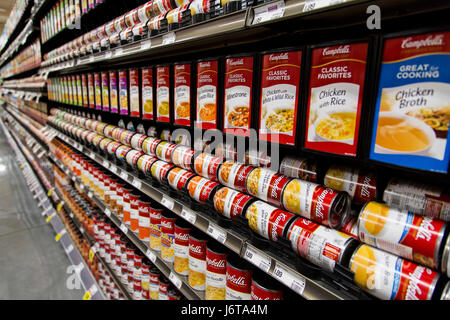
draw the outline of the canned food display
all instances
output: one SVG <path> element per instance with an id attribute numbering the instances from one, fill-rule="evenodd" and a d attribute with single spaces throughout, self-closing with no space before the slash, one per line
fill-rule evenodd
<path id="1" fill-rule="evenodd" d="M 173 150 L 178 146 L 176 145 L 166 141 L 162 141 L 157 145 L 156 150 L 156 154 L 157 158 L 166 162 L 171 162 L 172 158 L 172 154 Z"/>
<path id="2" fill-rule="evenodd" d="M 218 181 L 222 184 L 226 186 L 234 189 L 241 192 L 247 192 L 246 188 L 246 184 L 247 178 L 250 173 L 253 169 L 253 167 L 242 164 L 232 161 L 226 161 L 219 167 L 218 174 Z"/>
<path id="3" fill-rule="evenodd" d="M 149 244 L 150 248 L 156 251 L 161 251 L 161 215 L 163 211 L 161 208 L 155 207 L 154 208 L 154 204 L 149 210 L 150 214 L 150 237 Z"/>
<path id="4" fill-rule="evenodd" d="M 349 215 L 344 221 L 342 227 L 338 230 L 340 231 L 355 238 L 355 239 L 359 240 L 358 231 L 358 217 Z"/>
<path id="5" fill-rule="evenodd" d="M 296 178 L 312 182 L 317 182 L 318 178 L 317 173 L 317 164 L 313 161 L 308 159 L 302 158 L 296 158 L 288 156 L 283 158 L 280 164 L 279 173 L 292 178 Z"/>
<path id="6" fill-rule="evenodd" d="M 144 140 L 142 144 L 142 150 L 147 154 L 152 156 L 156 156 L 156 149 L 157 145 L 161 142 L 161 140 L 150 136 L 145 139 Z"/>
<path id="7" fill-rule="evenodd" d="M 151 176 L 151 170 L 150 172 L 151 167 L 154 162 L 159 161 L 156 157 L 153 157 L 145 154 L 141 156 L 140 156 L 137 161 L 137 166 L 138 170 L 145 174 L 147 176 Z"/>
<path id="8" fill-rule="evenodd" d="M 202 177 L 198 176 L 193 176 L 189 181 L 187 187 L 190 197 L 195 200 L 201 203 L 205 203 L 211 201 L 212 201 L 214 195 L 216 191 L 219 187 L 219 184 Z"/>
<path id="9" fill-rule="evenodd" d="M 214 209 L 222 215 L 230 219 L 235 220 L 237 216 L 242 216 L 245 211 L 250 204 L 256 199 L 250 196 L 229 188 L 227 187 L 221 187 L 215 194 L 213 199 Z"/>
<path id="10" fill-rule="evenodd" d="M 442 256 L 441 269 L 442 273 L 445 273 L 450 279 L 450 236 L 448 236 L 447 239 Z"/>
<path id="11" fill-rule="evenodd" d="M 195 152 L 196 151 L 188 147 L 181 145 L 177 145 L 179 146 L 176 146 L 172 153 L 172 157 L 170 162 L 171 162 L 175 165 L 184 169 L 192 171 L 193 160 Z"/>
<path id="12" fill-rule="evenodd" d="M 376 198 L 376 178 L 374 174 L 370 172 L 365 172 L 357 168 L 353 168 L 342 166 L 332 165 L 328 170 L 324 178 L 324 185 L 330 188 L 340 191 L 346 191 L 356 204 L 364 204 Z"/>
<path id="13" fill-rule="evenodd" d="M 188 278 L 189 284 L 193 289 L 202 291 L 205 290 L 206 276 L 206 249 L 208 240 L 200 233 L 192 231 L 189 235 L 189 273 Z"/>
<path id="14" fill-rule="evenodd" d="M 408 261 L 394 255 L 361 243 L 350 259 L 349 266 L 355 275 L 354 280 L 361 288 L 380 299 L 387 300 L 430 300 L 433 295 L 435 287 L 440 275 L 432 270 Z"/>
<path id="15" fill-rule="evenodd" d="M 155 267 L 154 266 L 150 268 L 149 273 L 150 282 L 149 285 L 149 295 L 151 300 L 158 300 L 159 298 L 159 279 L 161 275 L 160 271 Z"/>
<path id="16" fill-rule="evenodd" d="M 397 178 L 392 178 L 387 185 L 383 195 L 383 201 L 385 201 L 387 205 L 403 210 L 411 211 L 417 214 L 428 216 L 446 221 L 450 221 L 450 193 L 439 187 L 424 184 L 409 180 L 404 180 Z"/>
<path id="17" fill-rule="evenodd" d="M 167 176 L 167 180 L 169 184 L 172 188 L 176 190 L 181 191 L 185 190 L 188 182 L 190 178 L 194 177 L 195 175 L 194 173 L 177 167 L 173 167 L 168 173 Z"/>
<path id="18" fill-rule="evenodd" d="M 346 192 L 339 192 L 330 188 L 310 182 L 297 179 L 293 179 L 288 182 L 283 191 L 282 197 L 283 207 L 288 210 L 309 219 L 335 229 L 339 229 L 346 217 L 348 216 L 350 208 L 350 198 Z"/>
<path id="19" fill-rule="evenodd" d="M 141 85 L 142 109 L 142 115 L 143 119 L 152 120 L 153 118 L 153 68 L 142 68 L 141 71 L 142 87 Z"/>
<path id="20" fill-rule="evenodd" d="M 422 216 L 406 211 L 401 211 L 394 208 L 390 208 L 384 204 L 372 201 L 365 205 L 361 211 L 358 222 L 358 230 L 361 241 L 381 249 L 434 269 L 439 269 L 439 253 L 443 240 L 446 225 L 443 221 Z"/>
<path id="21" fill-rule="evenodd" d="M 168 289 L 170 285 L 170 281 L 165 277 L 166 276 L 160 275 L 159 280 L 159 289 L 158 300 L 169 300 L 168 293 Z"/>
<path id="22" fill-rule="evenodd" d="M 157 160 L 152 164 L 151 169 L 150 167 L 152 177 L 161 183 L 167 181 L 166 176 L 170 169 L 174 168 L 174 166 L 173 165 L 168 163 L 161 160 Z"/>
<path id="23" fill-rule="evenodd" d="M 126 156 L 128 152 L 132 150 L 130 147 L 123 145 L 121 145 L 116 149 L 115 154 L 115 155 L 118 161 L 119 160 L 125 162 L 126 160 Z"/>
<path id="24" fill-rule="evenodd" d="M 132 137 L 130 143 L 131 147 L 140 151 L 142 151 L 142 148 L 143 142 L 147 137 L 146 135 L 138 133 L 135 133 Z"/>
<path id="25" fill-rule="evenodd" d="M 260 272 L 254 272 L 252 276 L 251 291 L 251 300 L 283 300 L 283 291 L 278 283 L 264 274 Z"/>
<path id="26" fill-rule="evenodd" d="M 224 159 L 221 157 L 217 157 L 206 153 L 202 153 L 195 156 L 194 161 L 194 169 L 196 173 L 200 175 L 213 181 L 218 181 L 217 173 Z"/>
<path id="27" fill-rule="evenodd" d="M 174 236 L 175 238 L 174 231 L 174 224 L 176 220 L 176 216 L 175 216 L 169 212 L 163 212 L 161 215 L 161 258 L 165 261 L 170 263 L 174 263 Z"/>
<path id="28" fill-rule="evenodd" d="M 185 276 L 189 275 L 189 235 L 191 228 L 190 224 L 184 222 L 179 218 L 174 225 L 174 270 L 179 274 Z"/>
<path id="29" fill-rule="evenodd" d="M 248 221 L 249 227 L 256 233 L 267 239 L 274 241 L 277 241 L 279 236 L 283 236 L 289 226 L 291 221 L 295 218 L 295 215 L 289 212 L 284 211 L 262 201 L 258 200 L 250 205 L 245 212 L 245 216 Z"/>
<path id="30" fill-rule="evenodd" d="M 226 249 L 218 244 L 210 241 L 207 245 L 206 256 L 206 276 L 205 299 L 208 300 L 225 300 L 226 294 L 226 262 L 228 254 Z"/>
<path id="31" fill-rule="evenodd" d="M 147 242 L 149 241 L 150 229 L 150 212 L 151 202 L 147 199 L 146 199 L 142 197 L 139 201 L 138 212 L 139 212 L 138 231 L 138 236 L 140 240 Z"/>
<path id="32" fill-rule="evenodd" d="M 233 254 L 232 254 L 227 257 L 226 274 L 226 300 L 251 300 L 251 284 L 253 271 L 251 265 Z"/>
<path id="33" fill-rule="evenodd" d="M 299 217 L 291 224 L 287 232 L 286 236 L 291 243 L 293 250 L 302 257 L 326 270 L 333 272 L 336 263 L 338 263 L 346 265 L 348 260 L 345 261 L 357 246 L 358 242 L 357 240 L 341 232 L 325 227 L 303 218 Z"/>
<path id="34" fill-rule="evenodd" d="M 268 169 L 260 168 L 254 168 L 247 177 L 246 182 L 246 189 L 248 193 L 262 200 L 267 201 L 272 204 L 279 206 L 281 206 L 282 198 L 283 193 L 285 188 L 292 179 L 289 178 L 274 172 Z"/>
<path id="35" fill-rule="evenodd" d="M 172 286 L 170 286 L 168 290 L 168 296 L 169 300 L 180 300 L 181 298 L 181 296 L 179 292 Z"/>
<path id="36" fill-rule="evenodd" d="M 137 163 L 139 158 L 143 155 L 143 152 L 137 150 L 131 149 L 126 155 L 126 162 L 133 168 L 137 167 Z"/>

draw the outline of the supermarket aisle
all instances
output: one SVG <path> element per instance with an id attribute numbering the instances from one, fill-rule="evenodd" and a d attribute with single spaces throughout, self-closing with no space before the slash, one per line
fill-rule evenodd
<path id="1" fill-rule="evenodd" d="M 0 299 L 81 299 L 84 292 L 80 289 L 68 290 L 66 286 L 66 280 L 69 275 L 65 273 L 70 262 L 61 246 L 54 239 L 54 233 L 50 225 L 46 224 L 40 214 L 40 210 L 27 187 L 23 176 L 16 162 L 13 152 L 9 146 L 4 134 L 0 128 L 0 262 Z"/>

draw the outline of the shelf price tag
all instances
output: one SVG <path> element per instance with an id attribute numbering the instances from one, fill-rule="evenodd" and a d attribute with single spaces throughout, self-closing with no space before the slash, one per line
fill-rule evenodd
<path id="1" fill-rule="evenodd" d="M 48 206 L 41 214 L 43 216 L 45 216 L 52 208 L 52 206 Z"/>
<path id="2" fill-rule="evenodd" d="M 107 59 L 112 57 L 112 52 L 111 51 L 107 51 L 105 54 L 105 58 Z"/>
<path id="3" fill-rule="evenodd" d="M 53 191 L 53 189 L 51 189 L 47 192 L 47 196 L 50 197 L 52 195 Z"/>
<path id="4" fill-rule="evenodd" d="M 270 269 L 271 263 L 271 258 L 263 255 L 251 247 L 247 246 L 244 256 L 245 259 L 253 264 L 265 272 L 268 273 Z"/>
<path id="5" fill-rule="evenodd" d="M 109 162 L 107 160 L 103 160 L 103 162 L 102 162 L 104 167 L 107 168 L 109 168 Z"/>
<path id="6" fill-rule="evenodd" d="M 111 212 L 109 208 L 105 208 L 104 212 L 106 216 L 110 217 L 111 216 Z"/>
<path id="7" fill-rule="evenodd" d="M 117 172 L 117 167 L 113 165 L 112 164 L 110 170 L 114 173 L 116 174 Z"/>
<path id="8" fill-rule="evenodd" d="M 341 3 L 345 1 L 346 0 L 306 0 L 303 8 L 303 12 L 307 12 L 310 11 L 329 6 Z"/>
<path id="9" fill-rule="evenodd" d="M 66 229 L 63 229 L 62 231 L 58 233 L 55 237 L 55 241 L 58 242 L 61 238 L 63 235 L 67 233 Z"/>
<path id="10" fill-rule="evenodd" d="M 121 48 L 117 48 L 114 53 L 115 56 L 119 56 L 123 54 L 123 49 Z"/>
<path id="11" fill-rule="evenodd" d="M 135 177 L 133 177 L 133 180 L 132 185 L 138 189 L 140 189 L 142 185 L 141 181 L 139 181 L 139 179 Z"/>
<path id="12" fill-rule="evenodd" d="M 76 179 L 75 176 L 72 176 L 71 180 L 72 178 L 72 182 L 73 180 L 75 183 Z"/>
<path id="13" fill-rule="evenodd" d="M 65 251 L 68 256 L 71 252 L 72 252 L 74 248 L 72 244 L 70 244 Z"/>
<path id="14" fill-rule="evenodd" d="M 162 206 L 163 205 L 170 210 L 173 210 L 174 206 L 174 201 L 165 197 L 166 196 L 163 196 L 161 202 Z"/>
<path id="15" fill-rule="evenodd" d="M 89 198 L 92 198 L 93 194 L 92 191 L 89 191 L 87 195 Z"/>
<path id="16" fill-rule="evenodd" d="M 291 271 L 281 265 L 277 262 L 274 269 L 273 274 L 273 276 L 277 279 L 282 283 L 289 287 L 300 295 L 302 295 L 306 285 L 305 279 L 301 276 L 297 274 L 295 274 Z"/>
<path id="17" fill-rule="evenodd" d="M 180 289 L 182 285 L 182 281 L 171 271 L 169 275 L 169 280 L 179 289 Z"/>
<path id="18" fill-rule="evenodd" d="M 44 155 L 45 151 L 44 149 L 38 156 L 38 158 L 40 158 Z"/>
<path id="19" fill-rule="evenodd" d="M 156 255 L 149 249 L 147 249 L 146 254 L 147 258 L 148 257 L 154 264 L 156 260 Z"/>
<path id="20" fill-rule="evenodd" d="M 141 42 L 141 50 L 147 50 L 151 48 L 151 41 L 152 40 L 148 39 Z"/>
<path id="21" fill-rule="evenodd" d="M 38 207 L 41 207 L 43 203 L 48 199 L 44 197 L 38 204 Z"/>
<path id="22" fill-rule="evenodd" d="M 126 181 L 128 177 L 128 174 L 124 171 L 122 170 L 120 174 L 120 177 Z"/>
<path id="23" fill-rule="evenodd" d="M 173 32 L 168 32 L 168 33 L 163 35 L 162 38 L 162 45 L 165 45 L 170 44 L 175 42 L 176 38 L 175 32 L 171 31 Z"/>
<path id="24" fill-rule="evenodd" d="M 81 226 L 80 226 L 79 231 L 83 234 L 84 234 L 84 230 L 85 231 L 83 227 Z"/>
<path id="25" fill-rule="evenodd" d="M 93 296 L 97 293 L 98 289 L 94 284 L 84 295 L 83 298 L 83 300 L 91 300 L 92 296 Z"/>
<path id="26" fill-rule="evenodd" d="M 96 248 L 94 246 L 90 248 L 89 253 L 89 261 L 92 262 L 96 252 Z"/>
<path id="27" fill-rule="evenodd" d="M 64 205 L 64 202 L 60 202 L 57 206 L 57 211 L 60 211 L 61 210 L 63 205 Z"/>
<path id="28" fill-rule="evenodd" d="M 89 62 L 91 63 L 94 62 L 94 57 L 92 54 L 89 58 Z"/>
<path id="29" fill-rule="evenodd" d="M 48 223 L 52 220 L 56 213 L 53 213 L 53 214 L 49 216 L 46 218 L 46 222 Z"/>
<path id="30" fill-rule="evenodd" d="M 127 226 L 126 225 L 122 223 L 120 226 L 121 231 L 125 234 L 127 234 L 128 230 Z"/>
<path id="31" fill-rule="evenodd" d="M 281 1 L 273 2 L 269 3 L 260 7 L 253 8 L 254 12 L 254 17 L 252 23 L 252 25 L 258 24 L 264 22 L 279 18 L 284 16 L 285 10 L 285 4 L 284 0 L 279 0 Z"/>
<path id="32" fill-rule="evenodd" d="M 208 234 L 213 238 L 222 243 L 222 244 L 225 243 L 227 236 L 227 232 L 219 227 L 212 223 L 209 223 L 209 225 L 207 229 L 207 234 Z"/>
<path id="33" fill-rule="evenodd" d="M 181 212 L 181 216 L 189 222 L 194 225 L 196 221 L 197 215 L 188 210 L 184 208 L 183 208 Z"/>

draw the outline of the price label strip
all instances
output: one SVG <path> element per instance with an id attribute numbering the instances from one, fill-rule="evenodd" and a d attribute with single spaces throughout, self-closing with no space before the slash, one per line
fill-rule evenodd
<path id="1" fill-rule="evenodd" d="M 214 224 L 210 223 L 207 229 L 207 234 L 208 234 L 215 239 L 221 243 L 224 244 L 226 240 L 227 236 L 227 232 Z"/>
<path id="2" fill-rule="evenodd" d="M 120 226 L 120 228 L 124 234 L 127 234 L 128 230 L 127 226 L 126 225 L 122 223 Z"/>
<path id="3" fill-rule="evenodd" d="M 304 291 L 306 285 L 306 281 L 303 277 L 299 275 L 294 273 L 278 263 L 276 263 L 273 273 L 273 276 L 277 279 L 282 283 L 289 287 L 300 295 L 302 295 Z"/>
<path id="4" fill-rule="evenodd" d="M 182 281 L 171 271 L 169 276 L 169 280 L 179 289 L 180 289 L 182 285 Z"/>
<path id="5" fill-rule="evenodd" d="M 162 45 L 165 45 L 174 43 L 176 41 L 176 37 L 175 32 L 168 32 L 168 33 L 162 36 Z"/>
<path id="6" fill-rule="evenodd" d="M 303 12 L 307 12 L 325 7 L 330 6 L 344 2 L 346 1 L 344 0 L 306 0 L 303 8 Z"/>
<path id="7" fill-rule="evenodd" d="M 140 189 L 142 186 L 141 180 L 140 182 L 135 176 L 133 179 L 132 185 L 138 189 Z"/>
<path id="8" fill-rule="evenodd" d="M 111 212 L 109 208 L 105 208 L 104 212 L 106 216 L 107 215 L 109 218 L 111 216 Z"/>
<path id="9" fill-rule="evenodd" d="M 120 176 L 120 177 L 126 181 L 127 181 L 128 175 L 125 171 L 121 171 Z"/>
<path id="10" fill-rule="evenodd" d="M 146 254 L 147 257 L 154 263 L 155 263 L 157 257 L 156 256 L 150 249 L 147 249 Z"/>
<path id="11" fill-rule="evenodd" d="M 187 211 L 184 207 L 181 212 L 181 216 L 186 220 L 192 224 L 194 225 L 196 221 L 197 215 L 188 210 Z"/>
<path id="12" fill-rule="evenodd" d="M 174 201 L 165 197 L 166 196 L 163 196 L 161 202 L 162 206 L 163 205 L 170 210 L 173 210 L 174 206 Z"/>
<path id="13" fill-rule="evenodd" d="M 266 273 L 268 273 L 270 269 L 271 265 L 271 258 L 264 255 L 260 253 L 251 247 L 247 246 L 244 257 L 245 259 L 253 264 L 262 270 Z"/>
<path id="14" fill-rule="evenodd" d="M 269 3 L 260 7 L 253 8 L 254 12 L 254 17 L 252 23 L 252 25 L 254 25 L 275 19 L 279 18 L 284 16 L 285 10 L 285 4 L 284 0 L 279 0 L 281 1 L 274 2 Z"/>
<path id="15" fill-rule="evenodd" d="M 147 40 L 145 40 L 141 42 L 141 50 L 147 50 L 151 48 L 151 40 L 149 39 Z"/>

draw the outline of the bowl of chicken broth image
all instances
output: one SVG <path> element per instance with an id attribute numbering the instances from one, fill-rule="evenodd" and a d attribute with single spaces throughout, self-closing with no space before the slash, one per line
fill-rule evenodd
<path id="1" fill-rule="evenodd" d="M 375 146 L 375 153 L 394 154 L 400 154 L 423 155 L 427 153 L 434 144 L 436 140 L 436 135 L 433 129 L 428 125 L 419 119 L 400 113 L 388 111 L 379 113 L 378 123 Z"/>

